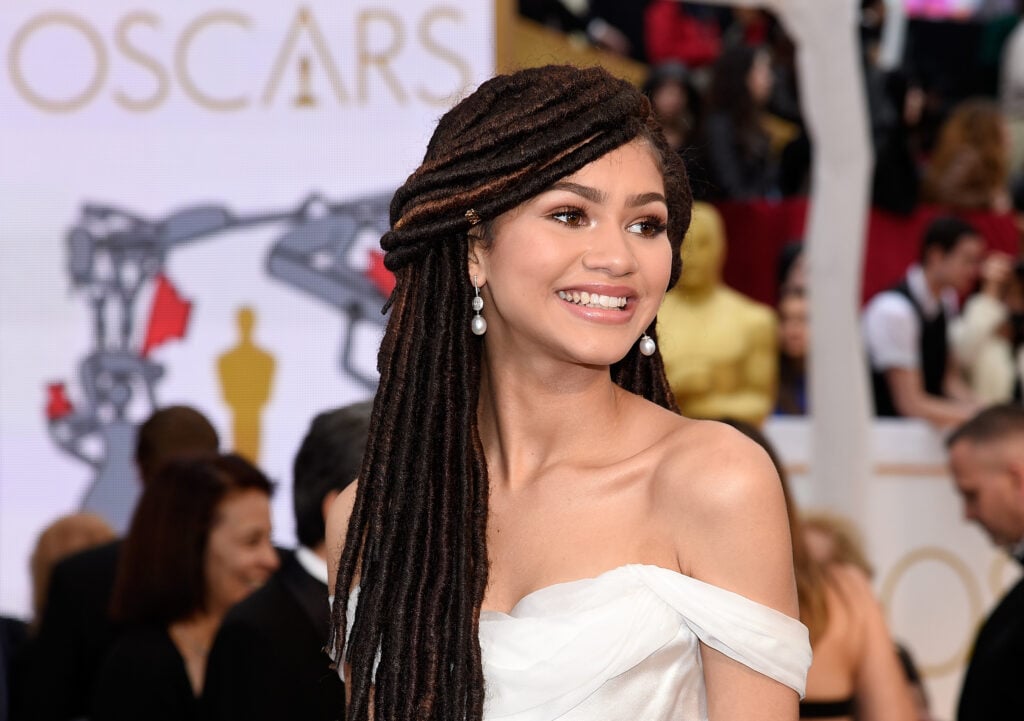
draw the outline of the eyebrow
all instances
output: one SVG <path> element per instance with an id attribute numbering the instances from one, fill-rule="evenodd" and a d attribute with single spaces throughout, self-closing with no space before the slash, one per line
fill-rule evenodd
<path id="1" fill-rule="evenodd" d="M 606 194 L 600 190 L 587 186 L 569 181 L 556 181 L 548 190 L 564 190 L 578 195 L 591 202 L 602 204 L 607 200 Z"/>
<path id="2" fill-rule="evenodd" d="M 654 202 L 659 202 L 667 206 L 667 200 L 663 194 L 655 192 L 649 192 L 627 197 L 626 206 L 632 208 L 642 206 Z"/>
<path id="3" fill-rule="evenodd" d="M 607 195 L 601 190 L 570 181 L 563 181 L 553 183 L 548 190 L 552 191 L 561 190 L 573 193 L 593 203 L 602 204 L 607 201 Z M 626 206 L 631 208 L 645 205 L 654 202 L 658 202 L 668 205 L 664 194 L 653 192 L 648 192 L 627 197 Z"/>

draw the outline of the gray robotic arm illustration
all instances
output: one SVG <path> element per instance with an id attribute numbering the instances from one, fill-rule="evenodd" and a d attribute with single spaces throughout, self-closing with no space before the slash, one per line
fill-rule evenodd
<path id="1" fill-rule="evenodd" d="M 387 227 L 388 194 L 333 205 L 314 194 L 287 211 L 240 215 L 219 204 L 193 205 L 154 221 L 111 205 L 87 203 L 67 237 L 68 273 L 74 288 L 86 299 L 91 315 L 92 349 L 77 367 L 83 400 L 76 408 L 62 383 L 50 384 L 47 417 L 51 439 L 64 452 L 90 466 L 96 474 L 82 505 L 105 514 L 116 528 L 125 528 L 138 491 L 133 460 L 136 424 L 129 411 L 134 397 L 141 392 L 145 400 L 146 416 L 157 407 L 156 383 L 164 374 L 163 366 L 147 357 L 137 338 L 136 304 L 141 291 L 163 275 L 169 254 L 191 243 L 210 240 L 227 231 L 271 223 L 283 223 L 287 229 L 268 252 L 267 271 L 273 277 L 339 310 L 349 318 L 340 353 L 342 370 L 369 389 L 375 387 L 376 379 L 361 371 L 353 361 L 354 330 L 359 322 L 385 323 L 380 311 L 389 290 L 367 240 L 377 241 Z"/>

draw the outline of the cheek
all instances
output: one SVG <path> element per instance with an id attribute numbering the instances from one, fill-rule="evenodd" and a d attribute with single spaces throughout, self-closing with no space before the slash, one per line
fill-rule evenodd
<path id="1" fill-rule="evenodd" d="M 671 246 L 667 242 L 659 247 L 650 249 L 645 257 L 645 266 L 651 269 L 649 271 L 653 288 L 666 289 L 671 274 L 672 254 Z"/>
<path id="2" fill-rule="evenodd" d="M 1006 505 L 1007 499 L 1003 498 L 997 493 L 982 493 L 977 500 L 976 509 L 979 515 L 990 523 L 994 522 L 998 523 L 1000 519 L 1006 515 Z"/>
<path id="3" fill-rule="evenodd" d="M 208 565 L 209 571 L 215 575 L 211 580 L 211 585 L 228 585 L 237 583 L 238 577 L 243 574 L 248 563 L 246 559 L 253 554 L 246 554 L 246 549 L 240 545 L 231 543 L 225 539 L 219 539 L 218 543 L 211 543 Z"/>

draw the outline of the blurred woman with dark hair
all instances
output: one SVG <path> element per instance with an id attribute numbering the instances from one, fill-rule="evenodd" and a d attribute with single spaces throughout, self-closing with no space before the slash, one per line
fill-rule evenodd
<path id="1" fill-rule="evenodd" d="M 93 721 L 125 719 L 185 719 L 197 716 L 207 654 L 225 612 L 263 584 L 278 566 L 278 558 L 270 539 L 270 509 L 271 483 L 261 471 L 240 456 L 229 454 L 169 462 L 146 488 L 136 510 L 123 549 L 111 603 L 111 615 L 125 630 L 99 671 Z"/>
<path id="2" fill-rule="evenodd" d="M 649 98 L 654 115 L 660 124 L 670 147 L 682 158 L 690 184 L 694 200 L 704 199 L 709 191 L 709 183 L 702 150 L 698 146 L 702 141 L 702 131 L 700 125 L 703 113 L 701 96 L 690 71 L 682 62 L 668 61 L 652 67 L 642 89 L 645 95 Z"/>
<path id="3" fill-rule="evenodd" d="M 764 125 L 762 116 L 772 95 L 773 81 L 771 57 L 766 48 L 737 45 L 725 49 L 713 68 L 707 100 L 709 112 L 704 123 L 710 179 L 718 196 L 728 199 L 749 200 L 777 194 L 777 163 L 773 153 L 770 135 Z"/>

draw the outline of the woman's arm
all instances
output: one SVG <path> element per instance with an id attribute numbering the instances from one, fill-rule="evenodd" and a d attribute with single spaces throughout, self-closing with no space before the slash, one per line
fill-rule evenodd
<path id="1" fill-rule="evenodd" d="M 678 553 L 684 570 L 694 577 L 780 611 L 796 619 L 798 610 L 788 519 L 780 482 L 767 453 L 735 430 L 719 424 L 705 424 L 704 436 L 693 445 L 702 449 L 702 462 L 689 466 L 703 469 L 699 475 L 690 470 L 689 480 L 677 482 L 678 513 L 685 523 L 680 524 Z M 710 721 L 741 719 L 772 721 L 795 721 L 798 716 L 798 695 L 794 690 L 706 646 L 701 647 Z"/>

